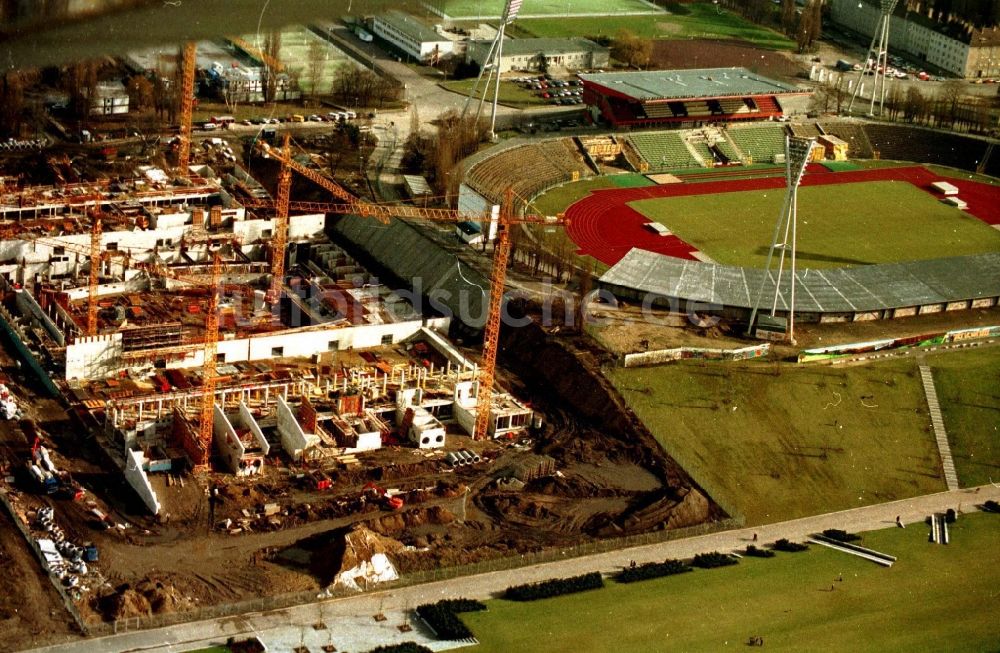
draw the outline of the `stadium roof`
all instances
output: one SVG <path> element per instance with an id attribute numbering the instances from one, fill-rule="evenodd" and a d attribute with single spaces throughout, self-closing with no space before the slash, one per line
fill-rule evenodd
<path id="1" fill-rule="evenodd" d="M 817 313 L 850 313 L 960 301 L 1000 296 L 1000 252 L 978 255 L 832 269 L 805 269 L 797 272 L 796 312 Z M 766 274 L 764 268 L 748 268 L 685 260 L 634 248 L 600 278 L 601 284 L 632 289 L 665 297 L 738 308 L 751 308 Z M 779 297 L 779 309 L 788 309 L 789 284 L 786 276 Z M 765 281 L 764 297 L 774 297 L 774 277 L 770 274 Z"/>
<path id="2" fill-rule="evenodd" d="M 755 74 L 743 67 L 676 70 L 581 74 L 580 78 L 585 82 L 603 87 L 613 92 L 641 101 L 698 98 L 711 98 L 725 96 L 745 96 L 792 93 L 802 92 L 794 86 Z"/>

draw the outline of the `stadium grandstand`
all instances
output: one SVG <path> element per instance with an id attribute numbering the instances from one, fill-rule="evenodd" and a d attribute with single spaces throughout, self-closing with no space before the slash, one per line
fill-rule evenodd
<path id="1" fill-rule="evenodd" d="M 583 98 L 589 108 L 591 119 L 614 127 L 699 126 L 706 123 L 766 120 L 783 116 L 782 101 L 809 95 L 791 85 L 758 75 L 745 68 L 712 68 L 701 69 L 582 74 Z"/>

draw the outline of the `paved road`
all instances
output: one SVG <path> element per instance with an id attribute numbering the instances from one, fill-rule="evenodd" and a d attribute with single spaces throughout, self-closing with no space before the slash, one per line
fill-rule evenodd
<path id="1" fill-rule="evenodd" d="M 610 574 L 633 560 L 639 563 L 675 558 L 689 558 L 698 553 L 713 551 L 732 551 L 746 546 L 756 532 L 760 541 L 766 543 L 781 538 L 799 540 L 830 527 L 859 532 L 891 527 L 898 516 L 912 528 L 925 528 L 923 521 L 927 515 L 953 508 L 961 512 L 970 512 L 987 499 L 1000 500 L 1000 486 L 988 485 L 977 488 L 952 491 L 745 529 L 735 530 L 536 565 L 529 567 L 487 573 L 346 598 L 330 600 L 278 611 L 212 620 L 147 631 L 122 634 L 87 641 L 87 650 L 97 653 L 115 653 L 140 650 L 152 653 L 174 653 L 192 648 L 194 644 L 211 641 L 223 641 L 229 636 L 304 627 L 322 620 L 334 629 L 331 634 L 333 642 L 360 635 L 355 631 L 358 623 L 381 611 L 389 617 L 389 624 L 403 623 L 406 612 L 421 603 L 450 597 L 490 598 L 510 585 L 599 570 Z M 39 653 L 73 653 L 79 650 L 79 644 L 64 644 L 35 650 Z M 336 623 L 350 624 L 342 634 L 336 630 Z"/>

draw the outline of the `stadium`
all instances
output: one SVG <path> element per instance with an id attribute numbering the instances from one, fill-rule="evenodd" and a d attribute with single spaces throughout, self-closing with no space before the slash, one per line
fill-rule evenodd
<path id="1" fill-rule="evenodd" d="M 711 68 L 684 70 L 586 74 L 580 75 L 583 85 L 583 98 L 590 110 L 589 116 L 593 122 L 607 124 L 614 128 L 624 128 L 687 125 L 698 126 L 704 122 L 719 121 L 756 121 L 777 118 L 783 114 L 782 102 L 789 108 L 809 95 L 791 85 L 758 75 L 745 68 Z"/>
<path id="2" fill-rule="evenodd" d="M 566 233 L 578 255 L 595 258 L 605 269 L 598 282 L 622 301 L 649 302 L 685 312 L 691 307 L 736 321 L 747 320 L 759 287 L 774 294 L 773 276 L 765 276 L 764 258 L 784 191 L 784 142 L 786 136 L 815 137 L 837 161 L 818 157 L 808 164 L 800 192 L 801 239 L 795 316 L 799 321 L 838 322 L 883 319 L 996 306 L 1000 297 L 1000 214 L 996 186 L 963 174 L 979 171 L 996 177 L 1000 167 L 987 140 L 919 128 L 862 121 L 823 120 L 795 124 L 767 121 L 744 124 L 713 124 L 694 129 L 644 131 L 532 141 L 514 140 L 468 159 L 459 204 L 471 209 L 498 202 L 504 189 L 511 188 L 526 210 L 554 195 L 567 201 L 554 207 L 568 218 Z M 778 314 L 788 313 L 787 279 L 779 290 Z M 943 180 L 957 189 L 957 196 L 945 197 L 932 186 Z"/>

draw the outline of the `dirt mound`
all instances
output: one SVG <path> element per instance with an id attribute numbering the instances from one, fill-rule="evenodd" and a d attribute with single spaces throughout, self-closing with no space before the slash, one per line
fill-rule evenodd
<path id="1" fill-rule="evenodd" d="M 124 584 L 112 591 L 99 596 L 96 600 L 95 610 L 102 614 L 106 620 L 110 621 L 134 617 L 150 616 L 154 614 L 170 613 L 185 610 L 191 607 L 189 601 L 172 585 L 147 578 L 134 585 Z"/>

